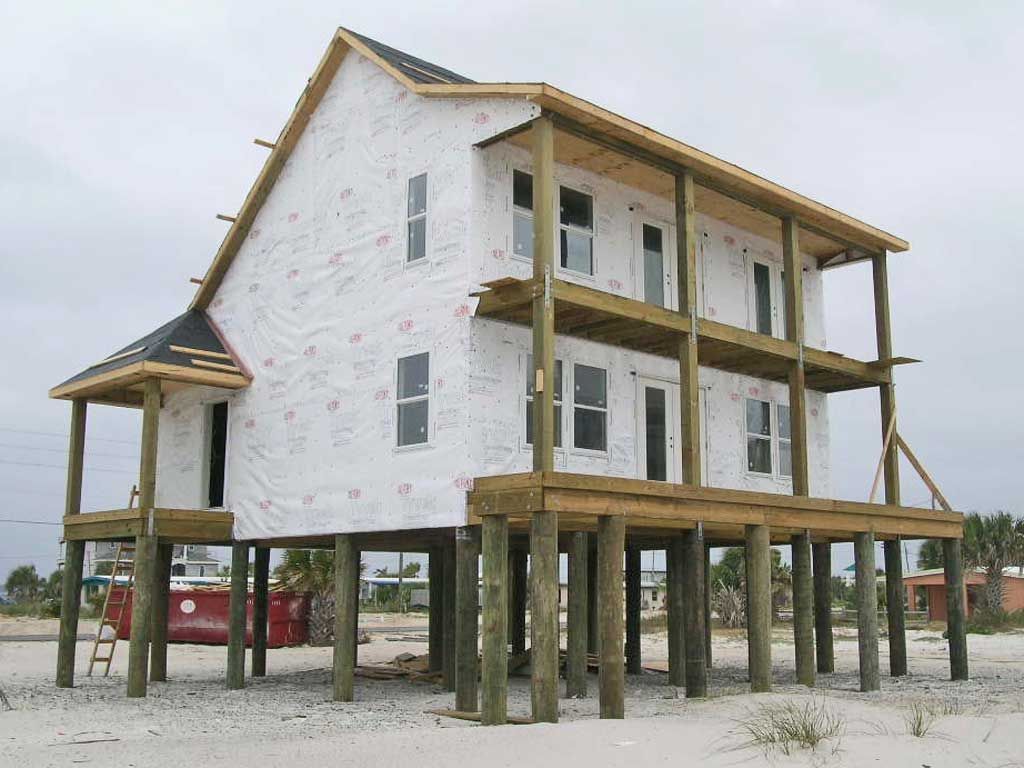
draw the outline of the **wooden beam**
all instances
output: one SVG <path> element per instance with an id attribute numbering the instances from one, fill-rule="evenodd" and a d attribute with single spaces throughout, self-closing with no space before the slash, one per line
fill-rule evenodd
<path id="1" fill-rule="evenodd" d="M 542 289 L 533 299 L 533 334 L 532 349 L 535 374 L 533 408 L 533 469 L 537 471 L 554 470 L 554 398 L 555 372 L 554 335 L 555 307 L 552 284 L 555 274 L 555 202 L 553 125 L 549 119 L 541 118 L 534 122 L 532 130 L 533 180 L 533 280 Z"/>
<path id="2" fill-rule="evenodd" d="M 455 708 L 460 711 L 477 712 L 479 708 L 478 693 L 479 661 L 478 657 L 479 575 L 478 563 L 481 549 L 480 526 L 465 526 L 457 529 L 455 542 L 456 556 L 456 612 Z"/>
<path id="3" fill-rule="evenodd" d="M 809 496 L 809 481 L 804 359 L 803 265 L 799 245 L 799 224 L 791 217 L 785 217 L 782 222 L 783 265 L 785 277 L 785 311 L 786 339 L 796 345 L 799 357 L 790 364 L 788 377 L 792 479 L 792 490 L 794 495 Z"/>
<path id="4" fill-rule="evenodd" d="M 887 267 L 887 256 L 884 251 L 872 257 L 873 277 L 873 289 L 878 360 L 893 358 L 890 307 Z M 888 504 L 898 505 L 900 501 L 900 491 L 897 445 L 886 440 L 883 457 L 885 484 L 885 499 Z M 881 421 L 882 425 L 893 425 L 886 430 L 895 429 L 896 401 L 892 374 L 890 369 L 890 381 L 879 386 Z"/>
<path id="5" fill-rule="evenodd" d="M 832 588 L 831 543 L 826 541 L 812 543 L 813 561 L 815 639 L 816 672 L 828 674 L 834 672 L 834 646 L 832 624 Z"/>
<path id="6" fill-rule="evenodd" d="M 877 602 L 875 560 L 875 542 L 873 532 L 860 532 L 855 535 L 854 548 L 856 575 L 855 585 L 857 605 L 858 637 L 860 688 L 862 692 L 876 691 L 880 689 L 879 672 Z"/>
<path id="7" fill-rule="evenodd" d="M 248 594 L 249 545 L 242 542 L 233 542 L 232 547 L 229 611 L 229 630 L 227 652 L 227 669 L 226 680 L 228 690 L 238 690 L 244 687 L 246 616 L 246 606 Z"/>
<path id="8" fill-rule="evenodd" d="M 890 676 L 899 677 L 907 674 L 907 648 L 905 632 L 905 620 L 904 601 L 906 597 L 903 578 L 903 544 L 900 536 L 883 542 L 886 589 L 886 608 L 888 635 Z"/>
<path id="9" fill-rule="evenodd" d="M 883 475 L 887 470 L 890 448 L 896 448 L 892 438 L 894 433 L 896 414 L 894 408 L 890 413 L 889 420 L 884 435 L 882 448 L 871 489 L 869 496 L 869 503 L 874 503 L 878 488 Z M 886 486 L 886 496 L 889 497 L 888 484 Z"/>
<path id="10" fill-rule="evenodd" d="M 792 563 L 792 590 L 795 663 L 798 682 L 812 688 L 815 683 L 814 614 L 814 598 L 811 545 L 809 532 L 804 532 L 791 537 Z"/>
<path id="11" fill-rule="evenodd" d="M 161 406 L 161 385 L 158 379 L 153 378 L 145 380 L 144 389 L 144 398 L 139 487 L 139 510 L 149 510 L 155 506 L 158 431 L 159 427 L 159 414 Z"/>
<path id="12" fill-rule="evenodd" d="M 337 534 L 335 538 L 335 623 L 333 657 L 333 701 L 350 702 L 354 697 L 354 675 L 356 646 L 353 641 L 356 631 L 358 619 L 357 593 L 353 583 L 358 581 L 359 561 L 354 534 Z"/>
<path id="13" fill-rule="evenodd" d="M 897 432 L 895 436 L 897 445 L 903 452 L 922 480 L 929 489 L 942 509 L 948 511 L 952 511 L 952 507 L 944 496 L 931 476 L 925 469 L 923 465 L 912 451 L 909 446 L 899 433 Z"/>
<path id="14" fill-rule="evenodd" d="M 951 680 L 968 680 L 969 673 L 965 619 L 964 596 L 965 591 L 961 545 L 958 539 L 944 539 L 943 543 L 945 587 L 947 611 L 947 633 L 948 637 Z"/>
<path id="15" fill-rule="evenodd" d="M 634 542 L 630 541 L 626 546 L 625 585 L 626 620 L 625 648 L 626 664 L 626 673 L 634 675 L 642 674 L 641 643 L 642 602 L 641 565 L 641 548 Z"/>
<path id="16" fill-rule="evenodd" d="M 62 577 L 62 592 L 56 680 L 57 687 L 71 689 L 74 685 L 75 657 L 81 596 L 81 588 L 85 542 L 67 541 L 65 545 L 65 561 Z M 87 402 L 82 399 L 74 399 L 72 403 L 65 502 L 65 517 L 79 514 L 81 506 L 87 412 Z"/>
<path id="17" fill-rule="evenodd" d="M 556 512 L 544 511 L 533 514 L 531 519 L 530 536 L 531 678 L 532 718 L 538 722 L 558 722 L 559 626 L 559 590 L 558 517 Z"/>
<path id="18" fill-rule="evenodd" d="M 148 662 L 152 616 L 153 588 L 157 540 L 155 536 L 142 534 L 136 537 L 134 557 L 134 585 L 129 646 L 129 659 L 127 679 L 127 697 L 132 698 L 141 698 L 147 695 Z"/>
<path id="19" fill-rule="evenodd" d="M 499 725 L 507 722 L 508 657 L 506 641 L 507 629 L 508 519 L 504 516 L 489 516 L 483 519 L 482 530 L 483 579 L 482 678 L 481 722 L 485 725 Z"/>
<path id="20" fill-rule="evenodd" d="M 588 623 L 587 619 L 588 591 L 588 535 L 585 531 L 572 533 L 568 562 L 568 595 L 567 618 L 566 667 L 566 698 L 585 698 L 587 694 L 587 641 Z"/>
<path id="21" fill-rule="evenodd" d="M 168 641 L 170 584 L 173 550 L 173 544 L 158 539 L 155 562 L 153 572 L 154 583 L 152 588 L 153 598 L 150 663 L 150 682 L 165 682 L 167 678 L 167 645 Z"/>
<path id="22" fill-rule="evenodd" d="M 236 217 L 234 217 L 222 214 L 216 214 L 216 219 L 227 222 L 232 223 L 236 222 Z"/>
<path id="23" fill-rule="evenodd" d="M 745 550 L 747 587 L 747 616 L 748 664 L 751 692 L 769 692 L 772 686 L 771 635 L 772 606 L 771 599 L 771 559 L 769 533 L 767 525 L 747 525 Z"/>
<path id="24" fill-rule="evenodd" d="M 254 144 L 272 150 L 276 148 L 276 143 L 266 141 L 258 138 L 253 139 Z"/>
<path id="25" fill-rule="evenodd" d="M 690 320 L 691 332 L 680 338 L 678 345 L 678 357 L 680 389 L 681 482 L 696 486 L 701 486 L 699 384 L 698 361 L 697 314 L 696 238 L 693 175 L 687 172 L 675 177 L 675 209 L 677 248 L 677 272 L 679 313 Z"/>
<path id="26" fill-rule="evenodd" d="M 442 549 L 442 554 L 444 562 L 443 573 L 443 613 L 442 680 L 447 690 L 453 693 L 456 689 L 455 678 L 456 650 L 456 585 L 457 581 L 454 531 L 448 531 Z"/>
<path id="27" fill-rule="evenodd" d="M 666 546 L 667 610 L 668 662 L 668 681 L 670 686 L 681 687 L 685 686 L 685 668 L 686 664 L 685 647 L 685 593 L 684 572 L 685 544 L 681 533 L 673 531 L 670 535 Z"/>
<path id="28" fill-rule="evenodd" d="M 188 355 L 197 355 L 203 357 L 208 357 L 223 360 L 233 361 L 232 355 L 226 353 L 201 349 L 176 345 L 169 345 L 170 351 Z"/>
<path id="29" fill-rule="evenodd" d="M 269 577 L 270 547 L 256 546 L 254 557 L 253 582 L 252 638 L 251 673 L 253 677 L 266 677 L 269 606 Z"/>
<path id="30" fill-rule="evenodd" d="M 442 672 L 444 664 L 443 652 L 444 642 L 444 609 L 444 563 L 443 548 L 435 547 L 428 552 L 428 577 L 429 599 L 428 622 L 428 670 L 432 673 Z"/>
<path id="31" fill-rule="evenodd" d="M 623 647 L 623 573 L 622 562 L 625 539 L 625 526 L 623 517 L 602 517 L 598 523 L 598 605 L 601 636 L 599 679 L 599 710 L 601 719 L 624 719 L 624 692 L 625 678 Z"/>
<path id="32" fill-rule="evenodd" d="M 685 680 L 687 698 L 704 698 L 707 694 L 707 667 L 705 655 L 705 624 L 704 601 L 705 577 L 704 539 L 702 526 L 683 532 L 682 538 L 685 554 L 682 566 L 682 580 L 684 587 Z"/>

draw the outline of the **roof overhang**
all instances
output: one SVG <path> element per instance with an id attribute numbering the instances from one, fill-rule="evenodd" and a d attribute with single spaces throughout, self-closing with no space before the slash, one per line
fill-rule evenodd
<path id="1" fill-rule="evenodd" d="M 157 378 L 161 380 L 161 390 L 165 393 L 190 385 L 203 385 L 233 390 L 247 387 L 251 381 L 243 374 L 224 371 L 199 369 L 150 361 L 142 361 L 125 367 L 77 380 L 55 387 L 49 391 L 49 397 L 57 399 L 84 399 L 92 402 L 140 408 L 143 402 L 143 385 L 146 379 Z"/>

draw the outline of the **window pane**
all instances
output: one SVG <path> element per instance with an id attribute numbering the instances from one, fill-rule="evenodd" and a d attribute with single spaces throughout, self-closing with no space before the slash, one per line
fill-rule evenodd
<path id="1" fill-rule="evenodd" d="M 422 174 L 409 180 L 408 195 L 408 216 L 412 217 L 426 212 L 427 198 L 427 174 Z"/>
<path id="2" fill-rule="evenodd" d="M 532 217 L 517 213 L 513 215 L 513 253 L 518 256 L 533 260 L 533 222 Z"/>
<path id="3" fill-rule="evenodd" d="M 756 332 L 770 335 L 772 332 L 770 270 L 768 266 L 755 262 L 753 266 L 754 290 L 755 296 Z"/>
<path id="4" fill-rule="evenodd" d="M 560 405 L 556 404 L 554 408 L 554 446 L 558 448 L 562 448 L 562 409 Z M 526 404 L 526 443 L 532 445 L 533 443 L 533 400 L 528 400 Z"/>
<path id="5" fill-rule="evenodd" d="M 791 438 L 790 415 L 790 407 L 781 404 L 777 406 L 779 427 L 778 427 L 780 439 L 788 440 Z"/>
<path id="6" fill-rule="evenodd" d="M 576 408 L 574 412 L 574 443 L 576 448 L 603 451 L 607 450 L 606 435 L 606 412 L 586 409 Z"/>
<path id="7" fill-rule="evenodd" d="M 593 225 L 592 199 L 589 195 L 564 187 L 560 187 L 560 218 L 561 224 L 591 230 Z"/>
<path id="8" fill-rule="evenodd" d="M 589 275 L 593 272 L 592 261 L 592 237 L 582 233 L 561 229 L 560 237 L 561 267 Z"/>
<path id="9" fill-rule="evenodd" d="M 602 408 L 606 408 L 606 373 L 604 369 L 583 365 L 577 363 L 574 367 L 575 399 L 576 404 Z"/>
<path id="10" fill-rule="evenodd" d="M 666 407 L 665 392 L 662 388 L 650 387 L 645 387 L 646 462 L 646 479 L 663 481 L 667 480 L 666 418 Z"/>
<path id="11" fill-rule="evenodd" d="M 665 306 L 665 298 L 664 259 L 661 250 L 648 250 L 645 245 L 644 256 L 644 298 L 645 302 L 659 306 Z M 645 244 L 647 239 L 646 234 L 647 228 L 645 224 Z"/>
<path id="12" fill-rule="evenodd" d="M 771 436 L 770 410 L 770 403 L 763 401 L 748 399 L 746 402 L 746 431 L 751 434 Z"/>
<path id="13" fill-rule="evenodd" d="M 428 400 L 422 400 L 410 403 L 402 403 L 398 405 L 398 445 L 402 446 L 426 443 L 428 439 L 427 429 L 428 417 Z"/>
<path id="14" fill-rule="evenodd" d="M 661 229 L 651 225 L 643 224 L 643 247 L 645 251 L 651 251 L 661 254 L 663 251 L 663 233 Z"/>
<path id="15" fill-rule="evenodd" d="M 779 472 L 782 476 L 791 477 L 792 471 L 791 442 L 780 440 L 779 445 L 779 453 L 780 465 Z"/>
<path id="16" fill-rule="evenodd" d="M 747 445 L 748 471 L 770 474 L 772 470 L 771 463 L 771 440 L 748 436 Z"/>
<path id="17" fill-rule="evenodd" d="M 526 390 L 527 396 L 532 397 L 535 391 L 535 374 L 532 355 L 527 355 L 526 370 Z M 555 388 L 553 396 L 555 401 L 561 401 L 563 392 L 562 377 L 562 360 L 555 359 Z"/>
<path id="18" fill-rule="evenodd" d="M 428 394 L 429 384 L 429 353 L 423 353 L 403 358 L 398 361 L 398 399 L 404 399 Z"/>
<path id="19" fill-rule="evenodd" d="M 517 207 L 532 211 L 533 205 L 532 175 L 514 169 L 513 174 L 513 204 Z"/>
<path id="20" fill-rule="evenodd" d="M 418 219 L 408 222 L 408 240 L 407 261 L 411 262 L 425 257 L 426 218 L 423 217 Z"/>

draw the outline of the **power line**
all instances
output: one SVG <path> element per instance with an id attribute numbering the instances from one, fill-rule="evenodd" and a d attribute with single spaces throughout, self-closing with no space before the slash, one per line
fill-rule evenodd
<path id="1" fill-rule="evenodd" d="M 0 448 L 7 448 L 19 450 L 41 451 L 55 453 L 66 454 L 70 453 L 68 449 L 3 443 L 0 443 Z M 138 455 L 97 452 L 86 450 L 86 455 L 137 460 Z"/>
<path id="2" fill-rule="evenodd" d="M 28 520 L 22 519 L 0 518 L 0 522 L 15 523 L 26 524 L 59 526 L 63 523 L 50 521 Z"/>
<path id="3" fill-rule="evenodd" d="M 29 462 L 24 462 L 4 460 L 0 460 L 0 464 L 61 469 L 66 471 L 67 465 L 57 465 Z M 89 467 L 85 467 L 85 471 L 118 473 L 131 474 L 136 474 L 136 470 L 111 468 Z"/>
<path id="4" fill-rule="evenodd" d="M 0 432 L 4 432 L 35 435 L 42 436 L 68 438 L 71 436 L 67 433 L 56 433 L 52 432 L 28 430 L 4 427 L 0 427 Z M 88 440 L 95 441 L 113 443 L 118 443 L 132 445 L 138 445 L 137 441 L 129 440 L 107 438 L 91 437 L 86 436 Z"/>

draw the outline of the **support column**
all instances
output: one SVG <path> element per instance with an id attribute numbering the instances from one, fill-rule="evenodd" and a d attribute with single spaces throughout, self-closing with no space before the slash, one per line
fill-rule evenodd
<path id="1" fill-rule="evenodd" d="M 711 599 L 712 591 L 710 545 L 705 544 L 704 559 L 705 588 L 704 597 L 705 635 L 705 657 L 706 665 L 709 670 L 712 668 L 712 632 Z"/>
<path id="2" fill-rule="evenodd" d="M 875 568 L 875 547 L 874 534 L 870 532 L 855 533 L 854 550 L 855 557 L 858 630 L 858 645 L 860 668 L 860 688 L 861 692 L 876 691 L 880 690 L 879 671 L 876 577 Z"/>
<path id="3" fill-rule="evenodd" d="M 507 693 L 508 677 L 507 630 L 508 518 L 504 515 L 488 515 L 483 518 L 482 531 L 483 575 L 483 611 L 481 724 L 486 725 L 499 725 L 507 722 Z"/>
<path id="4" fill-rule="evenodd" d="M 253 677 L 262 677 L 266 675 L 266 667 L 268 628 L 269 596 L 269 573 L 270 549 L 265 547 L 255 547 L 253 593 L 251 673 Z"/>
<path id="5" fill-rule="evenodd" d="M 812 569 L 811 545 L 809 532 L 791 536 L 792 560 L 793 622 L 796 672 L 798 682 L 812 688 L 816 683 L 814 635 L 814 587 Z"/>
<path id="6" fill-rule="evenodd" d="M 479 526 L 467 526 L 456 529 L 456 623 L 455 708 L 460 711 L 475 712 L 479 710 L 478 691 L 479 663 L 478 658 L 478 604 L 479 576 L 478 565 L 481 543 Z"/>
<path id="7" fill-rule="evenodd" d="M 554 303 L 551 293 L 551 284 L 555 276 L 555 240 L 554 128 L 550 117 L 540 117 L 533 122 L 532 134 L 533 184 L 533 277 L 542 288 L 533 299 L 532 312 L 532 358 L 535 371 L 533 415 L 533 471 L 552 471 L 554 467 L 554 386 L 555 382 L 554 329 Z"/>
<path id="8" fill-rule="evenodd" d="M 558 722 L 559 630 L 558 598 L 559 594 L 557 524 L 557 512 L 534 512 L 531 521 L 531 567 L 530 571 L 531 601 L 531 665 L 532 715 L 535 722 Z"/>
<path id="9" fill-rule="evenodd" d="M 156 538 L 149 519 L 145 533 L 136 537 L 136 545 L 134 571 L 134 589 L 130 638 L 127 695 L 131 697 L 145 697 L 147 690 L 149 648 L 152 617 L 153 587 L 156 553 Z M 159 415 L 161 404 L 161 385 L 159 379 L 151 378 L 144 382 L 144 395 L 139 488 L 139 508 L 144 514 L 155 507 L 156 474 Z"/>
<path id="10" fill-rule="evenodd" d="M 641 640 L 641 608 L 642 596 L 641 573 L 641 551 L 639 546 L 631 543 L 626 546 L 625 587 L 626 619 L 625 654 L 626 658 L 626 673 L 631 674 L 642 674 L 642 665 L 640 644 Z"/>
<path id="11" fill-rule="evenodd" d="M 335 539 L 334 585 L 335 601 L 335 615 L 333 661 L 333 701 L 351 702 L 354 697 L 355 646 L 354 639 L 358 620 L 357 593 L 352 582 L 358 583 L 359 573 L 359 557 L 353 534 L 336 534 Z"/>
<path id="12" fill-rule="evenodd" d="M 445 687 L 450 691 L 455 692 L 456 620 L 456 562 L 454 537 L 452 536 L 445 544 L 443 548 L 444 565 L 443 570 L 444 583 L 443 610 L 443 646 L 442 650 L 443 666 L 443 679 Z"/>
<path id="13" fill-rule="evenodd" d="M 56 687 L 69 688 L 74 686 L 75 656 L 81 598 L 81 590 L 85 545 L 85 541 L 66 540 L 64 566 L 62 576 L 62 597 L 56 677 Z M 72 403 L 65 509 L 65 516 L 79 514 L 81 507 L 87 404 L 86 399 L 74 399 Z"/>
<path id="14" fill-rule="evenodd" d="M 587 694 L 587 670 L 588 596 L 591 586 L 588 582 L 588 534 L 584 532 L 573 532 L 571 539 L 568 561 L 567 649 L 566 658 L 566 698 L 585 698 Z"/>
<path id="15" fill-rule="evenodd" d="M 814 610 L 817 672 L 829 674 L 834 672 L 834 648 L 832 626 L 832 585 L 831 542 L 817 542 L 812 545 L 813 553 Z"/>
<path id="16" fill-rule="evenodd" d="M 943 539 L 943 547 L 947 613 L 947 630 L 949 646 L 951 680 L 967 680 L 969 676 L 964 605 L 964 581 L 960 539 Z"/>
<path id="17" fill-rule="evenodd" d="M 150 681 L 167 681 L 167 653 L 170 585 L 171 569 L 174 545 L 158 540 L 154 568 L 153 606 L 152 613 L 150 668 Z"/>
<path id="18" fill-rule="evenodd" d="M 444 591 L 443 558 L 442 550 L 438 547 L 430 550 L 428 554 L 428 572 L 429 604 L 428 621 L 428 668 L 431 673 L 443 671 L 443 641 Z"/>
<path id="19" fill-rule="evenodd" d="M 528 580 L 528 553 L 520 547 L 510 550 L 508 554 L 509 568 L 509 600 L 508 609 L 509 641 L 511 645 L 513 654 L 520 654 L 526 651 L 527 627 L 526 623 Z"/>
<path id="20" fill-rule="evenodd" d="M 685 531 L 682 538 L 685 553 L 683 561 L 682 577 L 684 598 L 685 672 L 686 698 L 704 698 L 707 694 L 707 668 L 705 656 L 705 629 L 704 600 L 705 582 L 704 567 L 705 563 L 704 556 L 705 549 L 702 524 L 698 523 L 697 527 Z"/>
<path id="21" fill-rule="evenodd" d="M 798 355 L 790 367 L 788 376 L 789 390 L 790 425 L 792 472 L 792 493 L 797 496 L 807 496 L 809 492 L 806 407 L 805 400 L 805 376 L 803 356 L 804 326 L 802 282 L 803 266 L 799 248 L 799 225 L 793 217 L 785 217 L 782 221 L 782 238 L 786 301 L 785 306 L 786 338 L 797 345 Z"/>
<path id="22" fill-rule="evenodd" d="M 685 549 L 682 534 L 677 532 L 670 535 L 666 550 L 668 649 L 668 681 L 671 686 L 680 687 L 685 686 L 685 604 L 683 576 L 683 564 Z"/>
<path id="23" fill-rule="evenodd" d="M 232 553 L 230 582 L 229 629 L 227 653 L 227 687 L 231 690 L 243 689 L 244 685 L 246 620 L 246 606 L 248 595 L 248 581 L 249 547 L 247 543 L 235 541 L 232 545 Z"/>
<path id="24" fill-rule="evenodd" d="M 771 556 L 769 530 L 767 525 L 746 525 L 746 572 L 748 601 L 747 610 L 748 660 L 751 692 L 769 692 L 772 686 L 771 633 L 772 606 L 771 601 Z"/>
<path id="25" fill-rule="evenodd" d="M 588 533 L 587 580 L 589 587 L 587 597 L 587 650 L 589 654 L 598 654 L 600 646 L 600 628 L 598 618 L 598 563 L 596 534 Z"/>
<path id="26" fill-rule="evenodd" d="M 680 388 L 681 483 L 697 486 L 701 486 L 698 348 L 696 246 L 694 180 L 691 173 L 685 172 L 675 177 L 675 205 L 679 312 L 690 319 L 691 332 L 680 338 L 678 349 Z"/>
<path id="27" fill-rule="evenodd" d="M 904 604 L 905 594 L 903 579 L 902 556 L 902 540 L 898 537 L 892 540 L 886 540 L 883 544 L 886 579 L 886 604 L 889 650 L 890 676 L 895 677 L 907 675 L 907 656 L 905 626 L 905 608 Z"/>
<path id="28" fill-rule="evenodd" d="M 625 518 L 617 515 L 606 515 L 598 518 L 598 600 L 601 635 L 599 680 L 599 706 L 601 719 L 622 719 L 624 715 L 624 692 L 625 678 L 623 647 L 623 551 L 625 543 Z"/>

